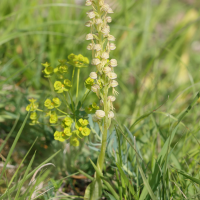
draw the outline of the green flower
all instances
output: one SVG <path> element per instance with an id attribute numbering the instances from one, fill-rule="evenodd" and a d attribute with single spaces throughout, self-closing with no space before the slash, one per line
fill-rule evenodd
<path id="1" fill-rule="evenodd" d="M 53 67 L 49 67 L 51 66 L 47 67 L 43 70 L 44 75 L 45 73 L 44 77 L 48 78 L 51 77 L 51 76 L 54 71 Z"/>
<path id="2" fill-rule="evenodd" d="M 41 63 L 43 67 L 44 65 L 45 68 L 50 66 L 50 63 L 46 62 L 47 63 Z"/>
<path id="3" fill-rule="evenodd" d="M 53 109 L 54 108 L 54 104 L 52 103 L 50 99 L 46 99 L 45 103 L 44 101 L 44 106 L 48 108 L 49 109 Z"/>
<path id="4" fill-rule="evenodd" d="M 97 110 L 99 109 L 99 105 L 98 107 L 96 103 L 91 104 L 88 108 L 87 106 L 85 109 L 86 113 L 89 114 L 94 114 L 96 111 Z"/>
<path id="5" fill-rule="evenodd" d="M 30 124 L 29 122 L 29 125 L 34 125 L 39 123 L 38 120 L 32 120 Z"/>
<path id="6" fill-rule="evenodd" d="M 64 82 L 65 87 L 68 89 L 70 89 L 72 86 L 71 81 L 69 79 L 65 79 Z"/>
<path id="7" fill-rule="evenodd" d="M 62 93 L 64 91 L 68 91 L 68 89 L 66 89 L 64 84 L 63 84 L 59 81 L 55 81 L 54 85 L 54 89 L 55 89 L 57 93 Z"/>
<path id="8" fill-rule="evenodd" d="M 57 123 L 58 119 L 57 115 L 55 111 L 51 112 L 51 113 L 49 121 L 51 123 Z"/>
<path id="9" fill-rule="evenodd" d="M 75 58 L 76 57 L 75 54 L 72 53 L 69 55 L 68 56 L 69 61 L 73 61 Z"/>
<path id="10" fill-rule="evenodd" d="M 84 119 L 80 118 L 82 119 L 79 119 L 78 121 L 81 125 L 83 127 L 88 125 L 89 124 L 88 120 Z"/>
<path id="11" fill-rule="evenodd" d="M 81 134 L 84 136 L 88 136 L 90 133 L 90 129 L 86 127 L 84 127 L 83 129 L 82 127 Z"/>
<path id="12" fill-rule="evenodd" d="M 65 128 L 64 130 L 64 134 L 69 137 L 72 135 L 71 129 L 69 128 Z"/>
<path id="13" fill-rule="evenodd" d="M 36 111 L 38 108 L 39 104 L 34 102 L 37 100 L 35 99 L 31 98 L 33 99 L 29 99 L 29 102 L 32 102 L 26 107 L 26 111 L 30 111 L 28 110 L 32 111 Z"/>
<path id="14" fill-rule="evenodd" d="M 63 122 L 64 126 L 71 127 L 71 125 L 73 122 L 73 120 L 69 117 L 65 117 L 67 118 L 64 118 Z"/>
<path id="15" fill-rule="evenodd" d="M 91 90 L 91 86 L 95 85 L 94 84 L 94 79 L 91 79 L 90 77 L 86 79 L 85 82 L 85 87 L 90 90 Z"/>
<path id="16" fill-rule="evenodd" d="M 30 115 L 30 119 L 33 120 L 37 120 L 38 118 L 37 113 L 36 112 L 32 112 Z"/>
<path id="17" fill-rule="evenodd" d="M 60 73 L 67 73 L 68 71 L 68 66 L 63 64 L 59 65 L 58 69 Z"/>
<path id="18" fill-rule="evenodd" d="M 79 146 L 79 141 L 77 137 L 76 136 L 72 136 L 70 139 L 70 144 L 73 146 Z"/>
<path id="19" fill-rule="evenodd" d="M 55 98 L 52 99 L 52 100 L 54 103 L 54 107 L 56 107 L 56 108 L 60 106 L 61 104 L 61 103 L 60 99 L 55 97 Z"/>
<path id="20" fill-rule="evenodd" d="M 88 120 L 84 119 L 84 121 L 82 118 L 77 121 L 79 122 L 76 122 L 75 126 L 77 130 L 79 130 L 81 132 L 83 127 L 87 126 L 89 124 Z"/>
<path id="21" fill-rule="evenodd" d="M 59 60 L 57 61 L 61 64 L 66 64 L 67 60 L 65 59 L 61 59 L 63 60 Z"/>
<path id="22" fill-rule="evenodd" d="M 64 134 L 63 132 L 56 131 L 54 134 L 54 139 L 59 141 L 64 142 L 65 141 Z"/>

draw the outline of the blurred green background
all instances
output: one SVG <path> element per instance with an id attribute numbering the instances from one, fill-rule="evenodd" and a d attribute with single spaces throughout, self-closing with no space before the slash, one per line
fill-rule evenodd
<path id="1" fill-rule="evenodd" d="M 111 57 L 117 59 L 118 65 L 115 70 L 118 75 L 119 85 L 117 89 L 119 93 L 115 105 L 118 123 L 129 126 L 139 117 L 154 110 L 154 117 L 155 121 L 162 131 L 163 136 L 167 137 L 168 125 L 188 106 L 195 94 L 199 91 L 200 85 L 199 77 L 200 55 L 200 0 L 107 0 L 114 11 L 112 15 L 113 20 L 110 25 L 111 33 L 116 39 L 116 50 L 111 53 Z M 28 98 L 35 97 L 42 106 L 45 99 L 45 94 L 50 91 L 49 82 L 43 77 L 41 63 L 48 61 L 55 67 L 58 63 L 57 59 L 65 59 L 70 53 L 86 55 L 91 61 L 91 52 L 86 49 L 88 42 L 84 38 L 90 30 L 84 25 L 87 20 L 86 12 L 91 8 L 84 6 L 85 1 L 37 0 L 0 0 L 0 138 L 4 139 L 6 135 L 11 129 L 16 118 L 20 114 L 20 119 L 16 131 L 18 130 L 26 115 L 25 109 L 28 103 Z M 15 161 L 13 157 L 13 163 L 17 162 L 24 154 L 38 135 L 38 141 L 35 147 L 38 151 L 38 162 L 51 154 L 61 147 L 68 148 L 60 143 L 53 140 L 54 127 L 45 126 L 31 126 L 27 123 L 23 132 L 18 147 L 20 152 Z M 67 169 L 73 171 L 81 165 L 89 174 L 93 167 L 84 159 L 92 156 L 95 160 L 97 155 L 92 153 L 86 148 L 79 150 L 72 148 L 73 153 L 63 161 L 63 154 L 55 158 L 58 168 L 57 172 Z M 181 146 L 177 151 L 177 157 L 194 148 L 199 148 L 195 138 L 200 139 L 199 132 L 199 103 L 194 109 L 184 120 L 184 125 L 189 131 L 187 138 L 183 139 Z M 142 149 L 144 157 L 147 161 L 150 155 L 147 151 L 155 140 L 156 134 L 150 117 L 143 121 L 133 132 L 144 145 Z M 96 70 L 91 64 L 89 67 L 81 70 L 81 82 L 83 83 L 91 71 Z M 174 143 L 178 142 L 187 132 L 186 128 L 180 130 Z M 88 101 L 88 105 L 97 99 L 91 95 Z M 162 139 L 157 145 L 158 152 L 162 143 Z M 80 88 L 84 93 L 84 84 Z M 73 159 L 72 165 L 66 165 Z M 174 119 L 168 117 L 173 114 Z"/>

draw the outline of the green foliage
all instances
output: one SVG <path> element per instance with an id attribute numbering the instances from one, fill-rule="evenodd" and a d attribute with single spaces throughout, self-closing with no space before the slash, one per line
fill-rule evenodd
<path id="1" fill-rule="evenodd" d="M 103 180 L 108 182 L 116 192 L 120 199 L 152 199 L 148 192 L 152 190 L 157 199 L 195 199 L 199 199 L 199 111 L 199 101 L 198 97 L 191 111 L 185 110 L 199 90 L 199 22 L 198 18 L 199 2 L 163 0 L 159 1 L 150 0 L 131 1 L 117 0 L 113 5 L 113 20 L 110 25 L 112 34 L 116 37 L 116 49 L 112 54 L 118 61 L 117 73 L 119 82 L 118 97 L 113 105 L 117 114 L 115 116 L 120 125 L 108 133 L 106 159 L 107 165 L 104 169 Z M 87 30 L 84 26 L 88 9 L 84 6 L 76 4 L 72 1 L 65 3 L 33 0 L 31 1 L 1 0 L 0 13 L 0 88 L 0 137 L 5 142 L 0 146 L 1 154 L 5 148 L 6 141 L 11 145 L 15 139 L 26 115 L 25 109 L 28 104 L 27 97 L 36 99 L 40 106 L 31 106 L 45 111 L 45 113 L 38 110 L 30 112 L 32 126 L 26 123 L 15 147 L 17 152 L 29 152 L 23 163 L 26 169 L 34 153 L 37 149 L 31 169 L 23 186 L 26 190 L 22 199 L 29 197 L 36 190 L 34 186 L 27 186 L 40 163 L 60 149 L 63 153 L 55 154 L 53 160 L 56 168 L 36 180 L 36 186 L 48 177 L 57 180 L 60 176 L 64 177 L 66 172 L 72 174 L 80 168 L 90 175 L 86 176 L 92 179 L 95 171 L 88 159 L 90 157 L 95 164 L 101 141 L 101 133 L 97 124 L 88 119 L 91 132 L 87 141 L 83 138 L 78 147 L 70 147 L 67 151 L 63 143 L 54 140 L 53 136 L 56 131 L 64 133 L 65 128 L 75 125 L 74 117 L 86 119 L 88 113 L 94 113 L 91 103 L 96 101 L 96 95 L 90 94 L 90 101 L 82 101 L 87 96 L 81 83 L 79 87 L 79 93 L 82 98 L 75 100 L 76 83 L 70 79 L 75 65 L 75 71 L 81 70 L 79 82 L 84 83 L 89 90 L 94 83 L 94 79 L 87 79 L 91 68 L 97 70 L 92 66 L 83 69 L 78 67 L 86 65 L 81 59 L 69 59 L 68 55 L 73 51 L 78 57 L 79 53 L 91 58 L 90 54 L 86 49 L 87 44 L 83 41 Z M 1 199 L 13 199 L 17 193 L 16 187 L 21 185 L 25 169 L 18 167 L 15 176 L 6 183 L 6 175 L 4 172 L 0 187 L 9 188 L 7 194 L 1 194 Z M 69 103 L 68 107 L 65 111 L 70 116 L 60 112 L 65 106 L 64 98 L 60 98 L 61 93 L 55 93 L 54 86 L 55 81 L 60 81 L 66 90 L 71 91 L 72 97 L 67 96 Z M 103 182 L 103 195 L 110 199 L 116 199 Z M 41 199 L 57 196 L 53 187 L 48 194 L 41 195 Z M 43 187 L 42 193 L 52 186 L 58 188 L 60 184 L 58 180 L 57 185 L 52 182 Z M 9 159 L 8 164 L 16 165 L 11 153 L 5 157 Z M 39 138 L 30 151 L 28 150 L 37 136 Z M 20 113 L 19 119 L 14 130 L 12 126 Z M 56 114 L 58 124 L 48 122 L 52 114 L 52 122 L 56 122 Z M 76 138 L 72 141 L 76 146 L 80 139 Z M 57 97 L 62 104 L 57 103 L 52 100 Z M 48 98 L 52 103 L 43 105 Z M 188 114 L 182 118 L 181 112 Z M 134 135 L 136 139 L 136 147 L 134 147 Z M 47 82 L 50 77 L 53 84 Z M 41 65 L 46 60 L 52 65 L 45 63 Z M 82 108 L 86 108 L 85 112 Z"/>

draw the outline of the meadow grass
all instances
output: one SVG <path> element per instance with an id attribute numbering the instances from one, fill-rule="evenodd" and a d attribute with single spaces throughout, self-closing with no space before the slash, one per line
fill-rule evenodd
<path id="1" fill-rule="evenodd" d="M 104 184 L 104 195 L 108 199 L 198 199 L 200 195 L 199 186 L 200 182 L 199 173 L 199 114 L 198 110 L 199 102 L 198 92 L 200 83 L 198 74 L 200 46 L 199 39 L 199 2 L 163 0 L 157 1 L 142 0 L 138 1 L 124 0 L 110 1 L 112 7 L 115 12 L 112 17 L 111 32 L 116 38 L 117 49 L 111 55 L 118 60 L 117 72 L 119 84 L 119 95 L 114 105 L 117 113 L 116 121 L 108 138 L 105 173 L 103 178 Z M 81 54 L 91 59 L 91 55 L 86 49 L 85 35 L 88 31 L 85 25 L 88 8 L 81 4 L 76 4 L 72 1 L 22 0 L 1 0 L 0 5 L 0 105 L 0 138 L 5 139 L 12 128 L 15 120 L 19 119 L 8 138 L 9 144 L 14 144 L 6 158 L 5 164 L 9 163 L 18 166 L 12 155 L 14 149 L 24 152 L 20 157 L 24 157 L 37 136 L 37 140 L 24 161 L 25 168 L 20 168 L 13 179 L 7 180 L 5 167 L 1 170 L 2 176 L 1 186 L 5 192 L 9 185 L 9 192 L 2 194 L 1 199 L 20 199 L 20 194 L 29 199 L 35 191 L 35 187 L 44 181 L 46 188 L 38 192 L 43 192 L 59 183 L 52 183 L 49 179 L 61 180 L 65 177 L 79 171 L 91 180 L 95 170 L 89 159 L 96 163 L 99 147 L 98 135 L 100 136 L 97 126 L 90 121 L 94 134 L 78 148 L 70 147 L 70 155 L 66 149 L 66 146 L 53 140 L 54 127 L 44 126 L 29 126 L 25 119 L 26 115 L 25 107 L 27 106 L 29 97 L 37 98 L 41 103 L 49 93 L 49 84 L 43 77 L 41 63 L 48 61 L 53 65 L 57 65 L 57 60 L 66 58 L 70 53 Z M 27 186 L 32 176 L 39 167 L 45 164 L 44 159 L 52 158 L 59 149 L 61 150 L 51 161 L 57 168 L 51 167 L 53 174 L 48 170 L 40 174 L 36 185 Z M 90 66 L 81 73 L 80 81 L 84 82 L 94 67 Z M 50 191 L 39 197 L 45 199 L 60 195 L 56 190 Z M 88 104 L 95 100 L 95 95 L 91 95 Z M 67 179 L 66 184 L 73 186 L 71 179 Z M 0 152 L 5 147 L 1 143 Z M 23 175 L 19 182 L 20 173 Z M 82 85 L 80 91 L 84 90 Z"/>

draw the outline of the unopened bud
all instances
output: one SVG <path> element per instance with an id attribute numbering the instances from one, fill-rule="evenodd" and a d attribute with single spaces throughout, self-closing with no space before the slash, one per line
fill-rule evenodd
<path id="1" fill-rule="evenodd" d="M 93 38 L 93 34 L 90 33 L 86 35 L 86 40 L 92 40 Z"/>
<path id="2" fill-rule="evenodd" d="M 111 79 L 116 79 L 117 78 L 117 74 L 113 72 L 110 72 L 106 75 Z"/>
<path id="3" fill-rule="evenodd" d="M 85 23 L 86 28 L 87 27 L 91 27 L 92 25 L 92 21 L 89 21 Z"/>
<path id="4" fill-rule="evenodd" d="M 93 115 L 92 118 L 93 122 L 98 122 L 99 120 L 96 115 Z"/>
<path id="5" fill-rule="evenodd" d="M 107 12 L 109 9 L 110 8 L 108 4 L 104 3 L 106 4 L 102 5 L 101 10 L 105 12 Z"/>
<path id="6" fill-rule="evenodd" d="M 116 98 L 115 96 L 108 96 L 108 100 L 111 100 L 109 101 L 113 102 L 117 99 Z"/>
<path id="7" fill-rule="evenodd" d="M 90 0 L 86 0 L 85 6 L 86 5 L 87 6 L 91 6 L 92 5 L 92 1 Z"/>
<path id="8" fill-rule="evenodd" d="M 107 36 L 108 41 L 115 41 L 115 37 L 112 35 L 108 34 L 108 38 Z"/>
<path id="9" fill-rule="evenodd" d="M 87 13 L 87 14 L 90 19 L 93 19 L 95 17 L 95 13 L 92 11 L 90 12 Z"/>
<path id="10" fill-rule="evenodd" d="M 105 112 L 102 110 L 97 110 L 95 113 L 95 114 L 97 118 L 97 119 L 101 119 L 105 116 Z"/>
<path id="11" fill-rule="evenodd" d="M 114 113 L 111 111 L 109 111 L 108 116 L 108 118 L 114 118 Z"/>
<path id="12" fill-rule="evenodd" d="M 110 58 L 109 57 L 109 54 L 107 52 L 103 52 L 101 56 L 101 58 L 106 59 Z"/>
<path id="13" fill-rule="evenodd" d="M 112 22 L 112 18 L 109 16 L 107 16 L 106 19 L 107 23 L 111 23 Z"/>
<path id="14" fill-rule="evenodd" d="M 111 14 L 114 13 L 112 9 L 110 7 L 107 11 L 107 13 Z"/>
<path id="15" fill-rule="evenodd" d="M 98 93 L 97 92 L 100 88 L 101 87 L 97 84 L 95 84 L 91 87 L 91 91 L 93 91 L 94 93 Z"/>
<path id="16" fill-rule="evenodd" d="M 103 106 L 104 104 L 102 98 L 100 101 L 100 106 Z"/>
<path id="17" fill-rule="evenodd" d="M 101 62 L 98 58 L 94 58 L 92 61 L 92 65 L 97 65 L 101 63 Z"/>
<path id="18" fill-rule="evenodd" d="M 99 18 L 95 20 L 96 25 L 103 23 L 102 19 L 100 18 Z"/>
<path id="19" fill-rule="evenodd" d="M 116 47 L 114 43 L 110 43 L 109 46 L 110 50 L 115 50 L 116 48 Z"/>
<path id="20" fill-rule="evenodd" d="M 94 47 L 94 48 L 96 51 L 100 51 L 102 47 L 101 46 L 100 44 L 96 44 Z"/>
<path id="21" fill-rule="evenodd" d="M 103 70 L 104 73 L 106 74 L 110 72 L 111 72 L 111 68 L 109 67 L 104 67 Z"/>
<path id="22" fill-rule="evenodd" d="M 105 35 L 103 36 L 107 36 L 108 35 L 110 31 L 108 27 L 104 28 L 100 31 Z"/>
<path id="23" fill-rule="evenodd" d="M 118 86 L 118 82 L 116 80 L 112 80 L 110 84 L 111 87 L 117 87 Z"/>
<path id="24" fill-rule="evenodd" d="M 117 65 L 117 60 L 115 59 L 111 59 L 110 62 L 111 67 L 116 67 Z"/>
<path id="25" fill-rule="evenodd" d="M 94 44 L 91 43 L 87 46 L 87 50 L 92 50 L 94 48 Z"/>
<path id="26" fill-rule="evenodd" d="M 91 72 L 90 74 L 90 78 L 93 79 L 97 79 L 97 73 L 95 72 Z"/>

